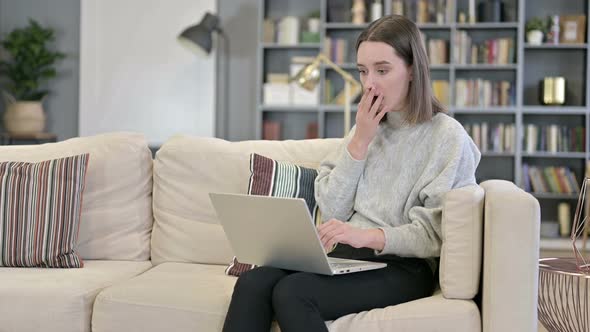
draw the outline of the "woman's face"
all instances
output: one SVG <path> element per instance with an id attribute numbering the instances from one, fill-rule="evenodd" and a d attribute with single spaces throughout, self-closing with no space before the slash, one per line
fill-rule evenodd
<path id="1" fill-rule="evenodd" d="M 406 66 L 405 62 L 397 55 L 393 47 L 383 42 L 365 41 L 360 44 L 357 53 L 357 65 L 360 75 L 360 79 L 364 90 L 371 88 L 375 89 L 376 93 L 384 95 L 383 104 L 385 110 L 396 111 L 402 111 L 406 104 L 406 99 L 411 79 L 411 66 Z"/>

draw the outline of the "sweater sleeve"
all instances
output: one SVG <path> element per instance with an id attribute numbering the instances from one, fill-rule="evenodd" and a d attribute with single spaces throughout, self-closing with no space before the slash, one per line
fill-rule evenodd
<path id="1" fill-rule="evenodd" d="M 447 140 L 442 139 L 441 144 L 437 147 L 429 165 L 430 178 L 427 183 L 420 191 L 418 196 L 421 203 L 409 209 L 409 223 L 395 227 L 381 227 L 385 235 L 385 245 L 383 250 L 376 254 L 395 254 L 401 256 L 418 257 L 423 258 L 440 256 L 442 240 L 441 228 L 442 214 L 442 206 L 444 194 L 454 188 L 458 188 L 476 183 L 475 172 L 480 159 L 480 152 L 467 134 L 461 131 L 458 135 Z"/>
<path id="2" fill-rule="evenodd" d="M 344 139 L 342 143 L 337 150 L 330 154 L 321 162 L 315 182 L 315 197 L 321 212 L 322 221 L 326 221 L 333 218 L 343 221 L 348 221 L 354 212 L 354 202 L 359 181 L 364 169 L 366 159 L 361 160 L 357 160 L 352 157 L 348 151 L 347 147 L 354 133 L 355 127 L 349 133 Z"/>

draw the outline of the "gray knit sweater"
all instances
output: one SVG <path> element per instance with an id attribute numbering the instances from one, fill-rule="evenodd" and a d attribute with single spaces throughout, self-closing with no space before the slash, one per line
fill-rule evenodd
<path id="1" fill-rule="evenodd" d="M 438 113 L 431 121 L 411 126 L 403 121 L 403 113 L 387 113 L 387 120 L 380 124 L 376 135 L 369 147 L 365 160 L 356 160 L 349 154 L 347 147 L 355 128 L 347 136 L 339 148 L 322 161 L 315 183 L 315 195 L 324 221 L 335 218 L 361 228 L 381 228 L 386 236 L 384 250 L 376 254 L 394 254 L 400 256 L 428 258 L 440 256 L 442 238 L 441 231 L 442 201 L 444 194 L 451 189 L 475 184 L 475 171 L 480 159 L 479 151 L 460 123 L 446 114 Z"/>

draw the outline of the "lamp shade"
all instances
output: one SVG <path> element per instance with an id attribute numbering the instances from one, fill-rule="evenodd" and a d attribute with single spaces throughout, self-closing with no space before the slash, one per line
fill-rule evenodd
<path id="1" fill-rule="evenodd" d="M 189 27 L 182 32 L 179 36 L 178 39 L 186 44 L 190 44 L 195 45 L 202 49 L 208 54 L 211 52 L 212 46 L 212 35 L 213 31 L 219 30 L 219 19 L 217 16 L 210 13 L 206 13 L 199 24 Z"/>
<path id="2" fill-rule="evenodd" d="M 316 87 L 320 80 L 319 61 L 314 61 L 304 67 L 293 77 L 292 81 L 296 82 L 300 86 L 307 90 L 312 91 Z"/>

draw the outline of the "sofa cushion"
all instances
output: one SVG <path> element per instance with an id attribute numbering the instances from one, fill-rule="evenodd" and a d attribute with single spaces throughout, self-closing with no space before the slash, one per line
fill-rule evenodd
<path id="1" fill-rule="evenodd" d="M 202 138 L 186 136 L 176 136 L 167 141 L 157 152 L 154 162 L 154 226 L 152 236 L 152 260 L 155 265 L 168 261 L 226 264 L 234 257 L 232 251 L 217 218 L 208 196 L 209 192 L 221 192 L 246 194 L 250 174 L 249 169 L 250 153 L 257 153 L 275 160 L 289 162 L 305 167 L 315 169 L 326 155 L 336 149 L 341 140 L 333 139 L 290 141 L 253 141 L 231 142 L 214 138 Z"/>
<path id="2" fill-rule="evenodd" d="M 93 332 L 106 332 L 161 331 L 172 330 L 176 332 L 189 331 L 221 331 L 223 323 L 236 278 L 224 274 L 224 265 L 213 265 L 178 263 L 163 263 L 141 275 L 103 290 L 97 297 L 94 305 L 92 321 Z"/>
<path id="3" fill-rule="evenodd" d="M 319 211 L 314 194 L 314 183 L 318 173 L 316 169 L 306 168 L 291 163 L 278 161 L 253 153 L 250 157 L 250 179 L 248 185 L 248 195 L 255 195 L 294 198 L 303 198 L 306 202 L 313 219 L 317 223 L 322 221 L 319 217 Z M 239 262 L 235 256 L 225 271 L 229 275 L 239 276 L 242 273 L 257 266 L 251 264 Z"/>
<path id="4" fill-rule="evenodd" d="M 478 292 L 482 267 L 483 229 L 483 216 L 484 190 L 479 186 L 473 185 L 465 187 L 454 189 L 447 193 L 443 201 L 442 226 L 442 244 L 440 262 L 439 283 L 445 297 L 456 299 L 473 299 Z"/>
<path id="5" fill-rule="evenodd" d="M 472 300 L 447 299 L 439 291 L 432 296 L 398 305 L 344 316 L 328 324 L 329 330 L 335 332 L 378 331 L 407 331 L 418 332 L 422 331 L 453 332 L 459 331 L 466 332 L 481 332 L 481 316 L 477 306 Z"/>
<path id="6" fill-rule="evenodd" d="M 141 273 L 151 267 L 151 262 L 98 261 L 87 260 L 83 269 L 0 268 L 0 331 L 36 332 L 41 331 L 82 332 L 90 332 L 92 307 L 96 294 L 103 288 Z"/>
<path id="7" fill-rule="evenodd" d="M 78 236 L 81 205 L 89 154 L 84 154 L 34 163 L 24 162 L 0 162 L 0 267 L 33 267 L 78 268 L 83 266 L 83 262 L 74 249 Z"/>
<path id="8" fill-rule="evenodd" d="M 56 143 L 24 146 L 0 146 L 0 161 L 18 161 L 35 162 L 86 153 L 91 154 L 87 171 L 77 250 L 80 256 L 85 259 L 136 260 L 143 261 L 149 259 L 150 234 L 152 223 L 151 201 L 152 179 L 152 154 L 143 135 L 131 133 L 113 133 L 87 137 L 75 138 Z"/>
<path id="9" fill-rule="evenodd" d="M 178 332 L 201 331 L 221 331 L 236 279 L 223 273 L 224 266 L 181 263 L 163 263 L 141 275 L 103 290 L 97 297 L 95 302 L 92 322 L 93 332 L 143 332 L 173 330 Z M 481 331 L 481 323 L 478 308 L 471 300 L 447 300 L 439 293 L 431 297 L 381 309 L 377 309 L 353 315 L 348 315 L 328 323 L 332 331 Z"/>
<path id="10" fill-rule="evenodd" d="M 257 154 L 252 154 L 250 169 L 251 174 L 248 186 L 248 194 L 278 197 L 297 198 L 303 198 L 306 202 L 310 213 L 315 217 L 317 210 L 317 205 L 314 193 L 314 183 L 318 173 L 316 169 L 307 168 L 292 163 L 274 160 Z"/>

